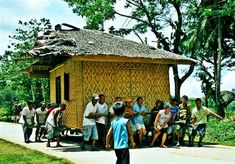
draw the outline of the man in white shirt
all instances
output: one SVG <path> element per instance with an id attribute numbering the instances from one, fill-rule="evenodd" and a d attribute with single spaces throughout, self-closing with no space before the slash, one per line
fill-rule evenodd
<path id="1" fill-rule="evenodd" d="M 23 108 L 22 112 L 21 112 L 23 120 L 22 123 L 21 121 L 23 127 L 24 137 L 25 143 L 29 143 L 33 141 L 30 141 L 30 137 L 32 133 L 34 123 L 34 119 L 35 111 L 33 107 L 33 102 L 29 101 L 28 103 L 27 101 L 27 106 Z"/>
<path id="2" fill-rule="evenodd" d="M 84 111 L 83 122 L 83 142 L 81 146 L 81 149 L 84 150 L 85 148 L 85 142 L 87 142 L 91 139 L 90 138 L 93 140 L 92 145 L 92 150 L 96 150 L 95 149 L 96 140 L 98 140 L 98 134 L 96 125 L 96 121 L 95 120 L 101 116 L 97 113 L 97 103 L 99 99 L 99 96 L 97 94 L 93 94 L 92 96 L 92 100 L 87 104 Z"/>
<path id="3" fill-rule="evenodd" d="M 168 123 L 172 116 L 170 112 L 170 111 L 172 107 L 170 104 L 166 104 L 165 109 L 166 110 L 160 110 L 156 117 L 154 124 L 154 129 L 158 132 L 155 134 L 150 146 L 154 146 L 154 144 L 155 140 L 159 137 L 161 133 L 163 133 L 162 138 L 161 146 L 159 147 L 164 148 L 168 148 L 164 145 L 166 140 L 167 136 Z"/>
<path id="4" fill-rule="evenodd" d="M 42 142 L 41 139 L 42 134 L 45 132 L 45 128 L 46 116 L 48 109 L 47 110 L 46 105 L 43 101 L 41 104 L 41 107 L 37 108 L 36 111 L 36 123 L 37 121 L 35 136 L 35 142 Z"/>
<path id="5" fill-rule="evenodd" d="M 105 102 L 105 96 L 102 94 L 99 95 L 99 100 L 97 104 L 97 111 L 96 113 L 100 114 L 101 117 L 96 120 L 96 126 L 97 126 L 99 142 L 103 147 L 105 150 L 105 143 L 106 131 L 106 127 L 108 112 L 108 107 L 106 103 Z"/>
<path id="6" fill-rule="evenodd" d="M 46 122 L 46 127 L 48 135 L 48 141 L 46 146 L 49 147 L 50 147 L 50 140 L 52 140 L 55 136 L 56 138 L 57 143 L 56 147 L 62 147 L 62 145 L 60 145 L 61 136 L 60 135 L 60 129 L 62 125 L 62 114 L 64 113 L 62 113 L 66 108 L 66 104 L 61 104 L 60 107 L 53 109 L 48 116 Z"/>

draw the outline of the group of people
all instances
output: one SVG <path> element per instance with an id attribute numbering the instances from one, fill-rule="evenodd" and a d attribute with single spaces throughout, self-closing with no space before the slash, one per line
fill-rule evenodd
<path id="1" fill-rule="evenodd" d="M 168 141 L 168 145 L 175 137 L 177 141 L 176 146 L 179 146 L 183 144 L 185 135 L 188 134 L 189 146 L 193 146 L 196 134 L 199 132 L 199 138 L 198 147 L 202 147 L 202 141 L 205 136 L 207 119 L 207 115 L 211 115 L 219 119 L 223 119 L 223 118 L 202 105 L 202 102 L 200 98 L 195 99 L 195 108 L 191 110 L 190 107 L 187 96 L 183 96 L 180 104 L 176 99 L 172 99 L 171 102 L 164 105 L 164 101 L 157 100 L 154 108 L 153 108 L 149 114 L 143 104 L 143 97 L 137 97 L 135 104 L 132 104 L 132 99 L 128 98 L 123 100 L 121 97 L 116 97 L 114 103 L 109 108 L 105 101 L 105 95 L 101 94 L 99 95 L 93 94 L 90 102 L 86 105 L 83 117 L 83 141 L 81 145 L 82 150 L 86 149 L 86 143 L 92 140 L 92 150 L 95 150 L 97 145 L 98 145 L 105 149 L 113 146 L 117 157 L 117 163 L 123 161 L 129 162 L 129 144 L 133 147 L 135 147 L 137 142 L 141 148 L 143 143 L 143 137 L 149 137 L 150 131 L 152 136 L 150 146 L 151 147 L 155 146 L 157 139 L 160 139 L 160 147 L 166 148 L 165 142 Z M 41 142 L 41 137 L 47 135 L 47 147 L 50 147 L 50 141 L 54 139 L 57 143 L 56 146 L 61 148 L 60 139 L 62 120 L 62 112 L 66 109 L 66 105 L 62 104 L 59 106 L 46 106 L 45 102 L 38 108 L 34 110 L 32 102 L 28 102 L 27 106 L 22 110 L 20 122 L 23 126 L 24 138 L 26 143 L 31 143 L 29 139 L 32 133 L 32 129 L 36 124 L 35 142 Z"/>
<path id="2" fill-rule="evenodd" d="M 62 123 L 62 110 L 63 112 L 66 108 L 66 104 L 62 104 L 59 106 L 55 105 L 57 104 L 52 105 L 48 104 L 47 107 L 44 102 L 42 102 L 40 107 L 35 110 L 33 107 L 34 107 L 34 103 L 30 101 L 28 103 L 27 101 L 27 106 L 22 109 L 21 113 L 21 117 L 19 121 L 19 123 L 21 123 L 23 128 L 24 138 L 25 143 L 31 143 L 30 137 L 32 134 L 34 126 L 35 128 L 36 126 L 35 137 L 35 142 L 42 142 L 42 137 L 47 138 L 47 147 L 50 147 L 50 141 L 56 139 L 57 143 L 56 145 L 57 147 L 61 147 L 60 142 L 60 135 Z"/>
<path id="3" fill-rule="evenodd" d="M 161 140 L 160 147 L 166 148 L 165 141 L 177 138 L 176 146 L 182 145 L 187 132 L 190 146 L 194 146 L 195 135 L 199 132 L 199 138 L 198 147 L 202 147 L 202 141 L 205 135 L 207 119 L 207 115 L 211 115 L 221 120 L 223 118 L 202 105 L 202 102 L 200 98 L 195 99 L 195 103 L 196 107 L 191 110 L 190 107 L 187 96 L 183 96 L 180 104 L 176 99 L 172 99 L 171 103 L 164 106 L 164 102 L 157 99 L 155 106 L 150 113 L 149 121 L 147 124 L 145 119 L 147 111 L 143 103 L 143 97 L 137 97 L 136 102 L 133 106 L 132 101 L 129 97 L 124 100 L 120 97 L 116 97 L 113 105 L 109 109 L 105 101 L 105 96 L 102 94 L 98 95 L 94 93 L 90 102 L 86 106 L 83 118 L 83 140 L 82 149 L 85 149 L 85 143 L 92 139 L 92 149 L 95 150 L 96 142 L 97 140 L 104 148 L 108 148 L 113 145 L 117 158 L 117 163 L 121 163 L 122 160 L 129 164 L 129 142 L 132 147 L 135 147 L 136 143 L 135 139 L 138 139 L 140 148 L 142 145 L 143 136 L 148 136 L 150 131 L 152 134 L 152 139 L 150 147 L 154 146 L 156 140 L 161 136 Z M 109 129 L 106 135 L 107 126 Z M 111 136 L 113 136 L 113 141 L 111 137 Z"/>

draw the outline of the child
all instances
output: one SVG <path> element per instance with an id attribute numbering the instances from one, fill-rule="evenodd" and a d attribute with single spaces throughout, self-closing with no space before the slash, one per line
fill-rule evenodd
<path id="1" fill-rule="evenodd" d="M 116 116 L 116 118 L 111 122 L 111 126 L 107 134 L 106 139 L 106 148 L 108 148 L 110 147 L 109 143 L 112 133 L 113 133 L 114 144 L 114 148 L 117 159 L 116 163 L 119 164 L 129 164 L 130 162 L 129 152 L 128 145 L 128 135 L 131 142 L 131 146 L 134 147 L 135 145 L 131 130 L 129 120 L 123 117 L 123 114 L 125 110 L 125 106 L 123 102 L 117 102 L 113 104 L 113 109 Z"/>

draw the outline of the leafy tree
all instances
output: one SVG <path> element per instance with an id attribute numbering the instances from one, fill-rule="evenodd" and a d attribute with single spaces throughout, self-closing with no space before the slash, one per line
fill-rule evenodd
<path id="1" fill-rule="evenodd" d="M 230 70 L 235 64 L 234 41 L 235 37 L 234 30 L 234 22 L 235 1 L 201 1 L 201 3 L 197 5 L 198 10 L 189 10 L 192 19 L 189 26 L 189 34 L 190 38 L 187 42 L 189 49 L 195 49 L 197 54 L 197 58 L 200 62 L 199 71 L 196 75 L 202 80 L 202 90 L 206 96 L 206 99 L 212 98 L 216 103 L 216 107 L 217 111 L 221 116 L 225 116 L 224 107 L 222 103 L 223 99 L 221 97 L 221 91 L 220 87 L 221 83 L 221 70 L 226 69 Z"/>
<path id="2" fill-rule="evenodd" d="M 187 8 L 191 5 L 187 5 L 192 1 L 186 0 L 126 0 L 123 8 L 129 9 L 130 14 L 123 13 L 119 13 L 115 8 L 115 4 L 120 3 L 119 1 L 113 0 L 63 0 L 72 8 L 73 12 L 81 16 L 86 18 L 87 22 L 86 28 L 95 29 L 101 29 L 102 31 L 104 21 L 112 19 L 115 19 L 116 16 L 120 16 L 124 18 L 133 20 L 134 25 L 127 29 L 128 28 L 115 29 L 114 27 L 110 27 L 109 30 L 111 33 L 116 34 L 123 36 L 129 34 L 132 32 L 138 36 L 142 42 L 146 42 L 138 35 L 151 31 L 157 40 L 157 47 L 169 51 L 179 54 L 185 54 L 183 55 L 194 56 L 193 52 L 189 52 L 188 51 L 186 55 L 182 49 L 183 42 L 186 38 L 186 34 L 185 27 L 187 24 L 186 18 L 187 16 Z M 179 77 L 178 66 L 173 64 L 173 69 L 175 85 L 175 97 L 179 99 L 180 97 L 180 90 L 181 86 L 186 79 L 190 76 L 194 69 L 194 65 L 191 65 L 183 77 Z M 172 31 L 170 36 L 168 36 L 163 32 L 166 27 L 170 27 Z"/>
<path id="3" fill-rule="evenodd" d="M 32 48 L 35 40 L 41 33 L 51 29 L 51 22 L 47 19 L 44 18 L 39 20 L 33 19 L 27 22 L 19 21 L 19 26 L 16 30 L 14 35 L 10 36 L 11 40 L 11 44 L 9 46 L 11 49 L 11 51 L 6 51 L 2 57 L 0 64 L 0 97 L 2 97 L 1 106 L 3 103 L 5 107 L 12 110 L 13 105 L 18 102 L 32 100 L 37 104 L 42 101 L 48 100 L 49 96 L 49 90 L 48 79 L 32 79 L 27 76 L 27 74 L 23 74 L 18 71 L 22 70 L 32 64 L 35 60 L 25 60 L 18 62 L 16 61 L 21 58 L 29 59 L 33 58 L 26 52 Z M 42 93 L 43 90 L 46 93 Z"/>

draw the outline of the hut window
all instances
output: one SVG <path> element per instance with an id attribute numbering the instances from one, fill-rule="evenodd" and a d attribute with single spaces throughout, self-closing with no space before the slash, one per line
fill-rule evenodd
<path id="1" fill-rule="evenodd" d="M 68 101 L 69 101 L 69 73 L 64 73 L 64 99 Z"/>
<path id="2" fill-rule="evenodd" d="M 56 78 L 56 103 L 59 104 L 61 103 L 61 77 L 59 76 L 57 77 Z"/>

